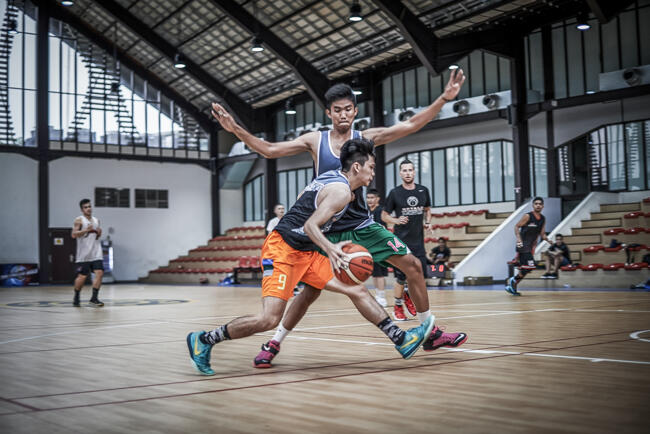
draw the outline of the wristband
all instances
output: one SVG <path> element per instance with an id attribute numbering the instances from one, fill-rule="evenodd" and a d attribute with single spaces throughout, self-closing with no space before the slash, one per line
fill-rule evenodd
<path id="1" fill-rule="evenodd" d="M 453 101 L 453 99 L 448 99 L 446 98 L 442 95 L 439 97 L 444 100 L 443 101 L 447 102 L 448 103 Z"/>

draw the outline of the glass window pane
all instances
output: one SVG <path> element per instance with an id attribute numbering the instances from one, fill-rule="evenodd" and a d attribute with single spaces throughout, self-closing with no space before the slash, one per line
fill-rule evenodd
<path id="1" fill-rule="evenodd" d="M 60 46 L 60 39 L 51 35 L 49 38 L 49 91 L 60 92 L 60 83 L 61 75 L 60 71 L 61 63 L 59 57 L 61 53 Z M 20 56 L 22 52 L 22 34 L 18 34 L 14 39 L 14 48 L 18 48 L 17 54 Z M 22 64 L 22 60 L 15 63 L 19 63 Z M 36 55 L 35 51 L 33 55 Z"/>
<path id="2" fill-rule="evenodd" d="M 431 193 L 433 191 L 432 184 L 432 179 L 431 156 L 431 151 L 424 151 L 419 153 L 420 157 L 419 164 L 420 162 L 420 176 L 419 183 L 424 186 L 428 188 Z"/>
<path id="3" fill-rule="evenodd" d="M 627 68 L 637 66 L 639 65 L 639 60 L 637 55 L 638 43 L 636 28 L 637 30 L 635 11 L 629 11 L 623 12 L 619 15 L 621 38 L 621 45 L 622 68 Z M 648 22 L 640 25 L 643 26 L 647 26 Z"/>
<path id="4" fill-rule="evenodd" d="M 583 34 L 585 49 L 585 63 L 586 85 L 586 91 L 599 91 L 600 57 L 600 29 L 597 20 L 593 19 L 588 21 L 591 25 L 591 29 Z"/>
<path id="5" fill-rule="evenodd" d="M 645 177 L 646 168 L 643 153 L 644 149 L 642 125 L 641 122 L 633 122 L 625 125 L 626 142 L 627 152 L 628 190 L 643 190 L 645 187 Z"/>
<path id="6" fill-rule="evenodd" d="M 575 96 L 584 94 L 583 72 L 582 51 L 581 40 L 583 32 L 577 29 L 575 26 L 571 25 L 566 27 L 567 47 L 567 51 L 568 59 L 573 59 L 568 64 L 569 68 L 568 72 L 569 76 L 569 96 Z"/>
<path id="7" fill-rule="evenodd" d="M 529 42 L 530 52 L 528 53 L 530 57 L 530 80 L 531 78 L 530 88 L 543 94 L 544 91 L 543 74 L 542 41 L 541 32 L 535 32 L 529 35 Z"/>
<path id="8" fill-rule="evenodd" d="M 640 29 L 640 36 L 639 40 L 641 45 L 641 64 L 645 65 L 650 63 L 650 26 L 646 25 L 641 25 L 639 31 Z M 650 7 L 645 7 L 638 10 L 640 23 L 650 23 Z"/>
<path id="9" fill-rule="evenodd" d="M 387 78 L 382 81 L 382 96 L 383 112 L 384 116 L 385 116 L 392 111 L 392 107 L 391 84 L 391 79 Z"/>
<path id="10" fill-rule="evenodd" d="M 503 153 L 504 175 L 505 201 L 511 201 L 515 199 L 514 188 L 514 164 L 513 143 L 504 141 L 503 144 Z"/>
<path id="11" fill-rule="evenodd" d="M 445 150 L 433 150 L 433 164 L 434 186 L 432 190 L 433 200 L 434 206 L 446 206 L 446 199 L 445 195 L 446 189 L 445 164 Z"/>
<path id="12" fill-rule="evenodd" d="M 245 186 L 245 221 L 252 221 L 253 219 L 252 190 L 252 183 L 248 182 Z"/>
<path id="13" fill-rule="evenodd" d="M 488 145 L 488 165 L 489 187 L 489 196 L 491 202 L 499 202 L 503 201 L 503 190 L 502 165 L 501 142 L 490 142 Z"/>
<path id="14" fill-rule="evenodd" d="M 477 203 L 483 203 L 488 202 L 488 190 L 487 167 L 487 144 L 483 143 L 474 145 L 474 179 L 475 201 Z"/>
<path id="15" fill-rule="evenodd" d="M 534 149 L 533 147 L 529 147 L 529 168 L 530 168 L 529 172 L 529 176 L 530 188 L 532 196 L 536 196 L 535 184 L 534 173 L 535 166 L 534 165 L 533 159 Z"/>
<path id="16" fill-rule="evenodd" d="M 305 188 L 306 184 L 306 174 L 304 170 L 298 170 L 297 172 L 298 194 Z"/>
<path id="17" fill-rule="evenodd" d="M 288 191 L 288 198 L 287 198 L 289 209 L 294 204 L 298 193 L 296 183 L 296 171 L 290 171 L 287 173 Z"/>
<path id="18" fill-rule="evenodd" d="M 604 71 L 602 72 L 608 72 L 620 69 L 619 62 L 619 53 L 618 46 L 619 48 L 618 33 L 618 19 L 614 19 L 609 22 L 601 26 L 602 32 L 602 55 Z"/>
<path id="19" fill-rule="evenodd" d="M 459 193 L 459 187 L 460 177 L 458 163 L 459 165 L 459 151 L 457 147 L 452 148 L 447 148 L 446 151 L 447 184 L 447 205 L 458 205 L 460 200 Z"/>
<path id="20" fill-rule="evenodd" d="M 304 111 L 305 105 L 303 104 L 298 104 L 296 107 L 296 127 L 299 129 L 303 129 L 305 122 Z"/>
<path id="21" fill-rule="evenodd" d="M 565 60 L 564 37 L 564 27 L 560 27 L 552 29 L 552 41 L 553 63 L 553 74 L 554 80 L 555 98 L 563 98 L 567 96 Z"/>
<path id="22" fill-rule="evenodd" d="M 510 61 L 505 58 L 499 57 L 499 69 L 500 81 L 499 85 L 500 91 L 510 90 Z"/>
<path id="23" fill-rule="evenodd" d="M 464 99 L 470 97 L 470 83 L 466 83 L 462 87 L 458 95 L 458 99 Z M 469 66 L 468 57 L 465 57 L 457 62 L 458 66 L 463 70 L 465 74 L 468 74 Z M 446 84 L 449 77 L 448 75 L 444 83 Z M 467 80 L 471 82 L 471 76 Z M 480 77 L 474 77 L 480 80 Z"/>
<path id="24" fill-rule="evenodd" d="M 278 179 L 278 197 L 279 203 L 284 204 L 288 212 L 287 189 L 288 191 L 287 182 L 287 172 L 280 172 Z"/>
<path id="25" fill-rule="evenodd" d="M 623 134 L 623 130 L 622 125 L 607 126 L 608 146 L 609 186 L 611 190 L 621 190 L 625 189 L 625 158 Z"/>
<path id="26" fill-rule="evenodd" d="M 547 153 L 545 149 L 534 148 L 534 158 L 535 176 L 536 196 L 548 197 L 548 187 L 547 164 Z"/>
<path id="27" fill-rule="evenodd" d="M 416 98 L 416 85 L 415 68 L 404 72 L 405 96 L 405 107 L 417 107 Z"/>
<path id="28" fill-rule="evenodd" d="M 385 171 L 386 181 L 385 180 L 386 188 L 386 192 L 390 192 L 395 186 L 395 164 L 391 162 L 391 163 L 387 164 L 386 167 Z"/>
<path id="29" fill-rule="evenodd" d="M 314 117 L 314 102 L 312 101 L 308 101 L 305 105 L 305 124 L 307 125 L 311 125 L 313 129 Z"/>
<path id="30" fill-rule="evenodd" d="M 429 76 L 426 68 L 422 67 L 418 67 L 416 70 L 417 74 L 417 86 L 418 90 L 417 107 L 423 107 L 429 105 L 430 102 L 429 97 Z"/>
<path id="31" fill-rule="evenodd" d="M 442 92 L 443 88 L 442 80 L 440 75 L 436 76 L 429 75 L 429 87 L 430 93 L 429 97 L 431 102 L 438 98 Z"/>
<path id="32" fill-rule="evenodd" d="M 393 107 L 397 109 L 403 108 L 405 107 L 404 102 L 404 90 L 403 86 L 404 84 L 404 80 L 403 73 L 399 73 L 392 76 L 393 101 Z"/>
<path id="33" fill-rule="evenodd" d="M 472 150 L 472 145 L 460 146 L 460 164 L 461 186 L 461 204 L 470 204 L 474 202 L 473 195 L 473 183 Z"/>
<path id="34" fill-rule="evenodd" d="M 484 77 L 482 55 L 482 51 L 476 51 L 470 53 L 470 63 L 471 71 L 468 71 L 469 77 L 470 92 L 471 96 L 476 96 L 483 95 L 485 92 L 483 86 Z"/>
<path id="35" fill-rule="evenodd" d="M 484 62 L 485 84 L 486 87 L 485 92 L 486 94 L 498 92 L 499 88 L 499 82 L 497 72 L 497 61 L 498 59 L 496 55 L 488 53 L 484 53 Z"/>

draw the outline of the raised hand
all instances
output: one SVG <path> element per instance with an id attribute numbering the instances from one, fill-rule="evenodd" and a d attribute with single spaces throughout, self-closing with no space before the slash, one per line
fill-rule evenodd
<path id="1" fill-rule="evenodd" d="M 212 108 L 211 112 L 213 117 L 217 120 L 226 131 L 230 132 L 234 132 L 237 125 L 236 121 L 234 119 L 228 112 L 224 107 L 217 103 L 212 103 Z"/>
<path id="2" fill-rule="evenodd" d="M 459 68 L 452 71 L 448 82 L 442 95 L 444 99 L 449 100 L 453 100 L 458 94 L 466 78 L 462 69 Z"/>

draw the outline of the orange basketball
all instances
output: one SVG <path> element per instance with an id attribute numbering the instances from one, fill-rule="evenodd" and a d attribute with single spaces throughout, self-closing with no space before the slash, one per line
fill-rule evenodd
<path id="1" fill-rule="evenodd" d="M 348 268 L 336 273 L 336 278 L 347 285 L 352 285 L 364 283 L 371 276 L 373 269 L 373 259 L 367 249 L 359 245 L 350 243 L 342 247 L 343 252 L 345 252 L 350 259 L 349 266 Z"/>

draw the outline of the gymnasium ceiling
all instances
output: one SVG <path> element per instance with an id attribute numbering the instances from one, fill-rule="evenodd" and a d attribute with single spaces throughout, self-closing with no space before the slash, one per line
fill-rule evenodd
<path id="1" fill-rule="evenodd" d="M 433 73 L 439 72 L 470 51 L 480 48 L 498 52 L 506 46 L 514 31 L 525 33 L 545 24 L 575 17 L 579 11 L 591 11 L 597 18 L 608 19 L 612 2 L 599 0 L 360 0 L 362 22 L 348 22 L 352 0 L 75 0 L 73 6 L 65 7 L 50 0 L 49 7 L 58 12 L 52 15 L 64 20 L 69 17 L 96 31 L 95 37 L 107 39 L 122 56 L 147 70 L 197 110 L 208 117 L 210 101 L 226 103 L 249 127 L 259 110 L 306 91 L 318 100 L 332 81 L 347 80 L 394 62 L 416 57 Z M 264 41 L 265 51 L 251 52 L 251 40 L 256 33 Z M 186 57 L 186 69 L 176 69 L 172 63 L 177 52 Z M 619 1 L 618 7 L 631 2 Z"/>

